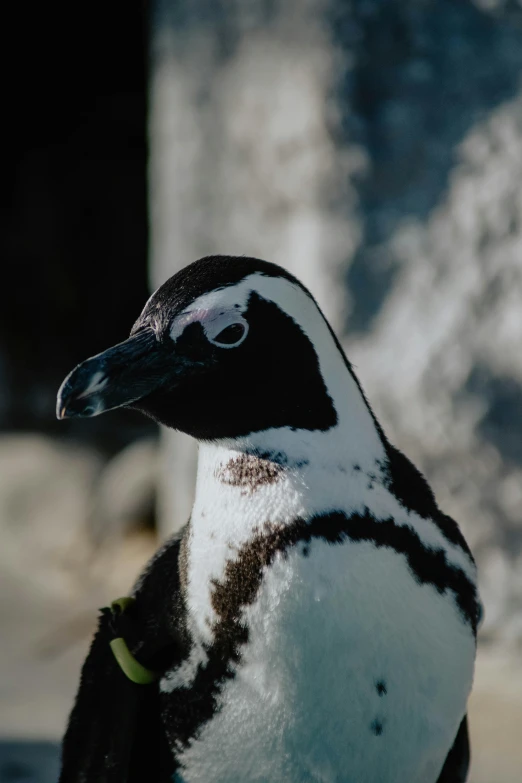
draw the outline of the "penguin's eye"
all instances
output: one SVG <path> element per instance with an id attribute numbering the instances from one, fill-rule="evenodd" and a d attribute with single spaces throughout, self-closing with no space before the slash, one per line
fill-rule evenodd
<path id="1" fill-rule="evenodd" d="M 241 343 L 244 339 L 248 330 L 246 322 L 237 322 L 227 326 L 211 338 L 209 338 L 211 342 L 217 345 L 228 348 L 235 347 Z"/>

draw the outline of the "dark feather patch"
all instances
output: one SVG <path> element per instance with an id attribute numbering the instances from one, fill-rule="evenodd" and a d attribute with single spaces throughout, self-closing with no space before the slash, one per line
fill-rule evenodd
<path id="1" fill-rule="evenodd" d="M 452 518 L 440 511 L 438 507 L 433 493 L 428 483 L 422 474 L 404 454 L 387 442 L 386 449 L 388 461 L 384 468 L 385 477 L 387 478 L 386 485 L 389 490 L 405 508 L 416 513 L 423 518 L 430 518 L 439 529 L 447 540 L 464 550 L 473 562 L 472 554 L 458 525 Z"/>
<path id="2" fill-rule="evenodd" d="M 376 689 L 379 696 L 383 696 L 387 694 L 387 691 L 386 684 L 383 680 L 379 680 L 376 684 Z"/>
<path id="3" fill-rule="evenodd" d="M 216 476 L 223 484 L 242 488 L 242 494 L 252 494 L 261 486 L 275 483 L 279 480 L 283 472 L 281 465 L 274 461 L 257 457 L 252 454 L 245 453 L 231 459 L 216 472 Z"/>
<path id="4" fill-rule="evenodd" d="M 372 732 L 375 736 L 382 736 L 384 729 L 384 724 L 382 719 L 375 718 L 372 722 L 370 727 Z"/>

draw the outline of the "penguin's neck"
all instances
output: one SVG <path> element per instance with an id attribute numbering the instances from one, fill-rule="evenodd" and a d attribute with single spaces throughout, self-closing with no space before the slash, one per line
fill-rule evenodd
<path id="1" fill-rule="evenodd" d="M 357 388 L 358 410 L 348 419 L 338 414 L 338 423 L 327 431 L 280 428 L 253 433 L 241 438 L 200 444 L 196 493 L 191 522 L 192 532 L 202 541 L 206 537 L 210 548 L 225 547 L 235 549 L 264 529 L 287 524 L 298 518 L 306 519 L 315 514 L 346 507 L 348 497 L 361 497 L 360 485 L 371 481 L 378 484 L 383 479 L 386 458 L 384 445 L 371 414 Z M 353 404 L 347 410 L 353 413 Z"/>
<path id="2" fill-rule="evenodd" d="M 376 484 L 383 481 L 384 448 L 368 411 L 368 437 L 364 443 L 350 438 L 350 432 L 342 428 L 342 421 L 332 430 L 326 432 L 280 431 L 265 431 L 236 441 L 200 444 L 196 493 L 188 539 L 188 607 L 194 624 L 191 630 L 204 641 L 209 641 L 215 617 L 211 597 L 213 585 L 223 579 L 228 562 L 236 560 L 240 551 L 255 537 L 272 530 L 334 510 L 362 510 L 362 504 L 369 502 L 368 482 L 370 475 Z M 359 418 L 357 431 L 361 434 L 361 423 Z"/>

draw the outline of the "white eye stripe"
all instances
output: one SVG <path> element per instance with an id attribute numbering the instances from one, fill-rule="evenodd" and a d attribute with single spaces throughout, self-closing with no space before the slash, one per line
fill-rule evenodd
<path id="1" fill-rule="evenodd" d="M 214 344 L 224 348 L 235 348 L 243 342 L 247 335 L 249 327 L 248 323 L 241 315 L 237 308 L 229 308 L 225 309 L 221 308 L 201 309 L 194 310 L 183 313 L 174 320 L 171 326 L 170 333 L 170 338 L 176 341 L 188 326 L 193 323 L 200 323 L 208 340 Z M 231 343 L 222 343 L 214 339 L 228 327 L 237 324 L 243 326 L 243 332 L 237 342 Z"/>
<path id="2" fill-rule="evenodd" d="M 181 314 L 173 320 L 170 330 L 170 338 L 175 341 L 182 334 L 186 327 L 193 323 L 201 323 L 204 329 L 205 320 L 209 318 L 210 311 L 206 310 L 193 310 Z"/>

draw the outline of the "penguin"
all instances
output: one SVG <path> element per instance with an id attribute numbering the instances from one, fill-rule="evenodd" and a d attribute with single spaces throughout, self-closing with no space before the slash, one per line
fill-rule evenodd
<path id="1" fill-rule="evenodd" d="M 125 679 L 110 651 L 103 621 L 89 654 L 63 746 L 62 782 L 143 780 L 185 783 L 460 783 L 466 780 L 470 755 L 466 712 L 473 679 L 477 629 L 481 613 L 475 561 L 457 523 L 440 510 L 425 477 L 386 437 L 335 334 L 311 293 L 288 271 L 272 263 L 249 257 L 209 256 L 192 263 L 171 277 L 150 297 L 127 340 L 81 363 L 67 376 L 58 393 L 57 417 L 91 417 L 121 407 L 138 410 L 165 426 L 190 434 L 199 444 L 196 495 L 190 520 L 182 531 L 165 544 L 136 583 L 126 636 L 131 653 L 144 667 L 153 663 L 158 676 L 152 685 L 128 685 L 139 692 L 132 737 L 122 728 L 133 710 L 124 710 L 114 719 Z"/>

